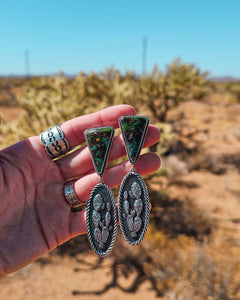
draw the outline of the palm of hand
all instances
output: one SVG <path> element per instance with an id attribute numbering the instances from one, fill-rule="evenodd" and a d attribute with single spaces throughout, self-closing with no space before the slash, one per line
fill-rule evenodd
<path id="1" fill-rule="evenodd" d="M 98 181 L 99 177 L 94 172 L 90 155 L 88 149 L 84 147 L 54 162 L 48 156 L 40 142 L 39 137 L 33 137 L 0 151 L 0 275 L 15 271 L 36 259 L 70 238 L 86 232 L 85 211 L 72 213 L 70 207 L 65 200 L 63 189 L 65 181 L 73 177 L 80 176 L 74 186 L 77 197 L 83 202 L 87 201 L 91 190 Z M 72 148 L 84 142 L 84 129 L 109 125 L 118 128 L 118 118 L 122 115 L 131 115 L 135 113 L 133 107 L 126 105 L 119 105 L 101 111 L 97 113 L 73 119 L 62 124 L 62 128 Z M 106 170 L 103 177 L 104 181 L 110 188 L 120 184 L 123 177 L 132 166 L 129 162 L 125 161 Z M 137 172 L 142 175 L 150 173 L 158 169 L 160 165 L 159 157 L 153 153 L 146 153 L 140 157 L 138 162 L 135 166 Z M 125 155 L 124 143 L 120 136 L 115 136 L 109 157 L 109 162 Z M 150 125 L 147 134 L 144 147 L 150 146 L 158 141 L 160 137 L 159 129 Z"/>
<path id="2" fill-rule="evenodd" d="M 71 236 L 71 215 L 69 211 L 63 195 L 63 176 L 60 171 L 57 164 L 51 162 L 45 155 L 40 158 L 36 156 L 35 150 L 25 141 L 18 144 L 18 152 L 9 154 L 1 153 L 2 172 L 4 181 L 0 212 L 1 212 L 0 225 L 0 252 L 2 261 L 0 265 L 5 267 L 8 272 L 23 267 L 30 256 L 34 260 L 44 253 L 56 247 L 57 245 L 66 240 Z M 0 274 L 5 272 L 5 270 L 0 270 Z M 23 147 L 25 151 L 22 153 Z M 19 166 L 19 161 L 22 162 Z"/>

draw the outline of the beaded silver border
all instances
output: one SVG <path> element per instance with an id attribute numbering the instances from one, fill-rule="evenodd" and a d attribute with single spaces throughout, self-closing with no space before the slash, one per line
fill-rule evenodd
<path id="1" fill-rule="evenodd" d="M 127 241 L 128 243 L 132 245 L 136 245 L 140 243 L 143 239 L 146 233 L 149 221 L 150 215 L 150 208 L 148 191 L 145 183 L 143 179 L 140 174 L 139 174 L 135 171 L 130 171 L 130 172 L 126 174 L 121 184 L 119 192 L 118 209 L 118 213 L 121 231 L 124 237 Z M 123 216 L 123 209 L 122 211 L 123 206 L 121 202 L 123 201 L 123 194 L 124 190 L 123 189 L 127 180 L 132 175 L 136 176 L 140 183 L 143 190 L 145 206 L 145 219 L 142 232 L 138 240 L 137 240 L 133 242 L 129 237 L 126 230 L 125 229 L 126 225 Z"/>
<path id="2" fill-rule="evenodd" d="M 91 246 L 96 253 L 100 256 L 105 256 L 109 254 L 112 249 L 116 239 L 117 231 L 117 213 L 115 200 L 113 195 L 109 187 L 103 183 L 101 182 L 96 185 L 91 192 L 89 199 L 86 203 L 86 219 L 88 236 Z M 94 244 L 93 237 L 90 227 L 90 212 L 91 202 L 96 191 L 99 187 L 104 187 L 107 192 L 111 201 L 112 208 L 113 214 L 113 228 L 112 239 L 108 248 L 106 251 L 98 251 Z"/>

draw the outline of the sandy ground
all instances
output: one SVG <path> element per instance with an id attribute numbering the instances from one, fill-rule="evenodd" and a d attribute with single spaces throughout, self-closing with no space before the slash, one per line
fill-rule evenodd
<path id="1" fill-rule="evenodd" d="M 199 102 L 193 101 L 183 104 L 174 111 L 171 117 L 177 119 L 181 113 L 185 117 L 176 122 L 176 128 L 181 134 L 182 141 L 188 148 L 201 147 L 203 155 L 189 156 L 187 161 L 184 161 L 184 156 L 178 158 L 172 166 L 172 181 L 176 183 L 171 185 L 168 191 L 171 197 L 181 199 L 191 198 L 203 210 L 222 227 L 229 229 L 229 233 L 240 234 L 240 127 L 240 104 L 226 104 L 220 96 L 209 101 Z M 120 282 L 119 286 L 103 290 L 112 282 L 111 256 L 103 260 L 102 264 L 98 265 L 98 259 L 90 250 L 73 257 L 48 254 L 41 260 L 15 273 L 0 278 L 0 300 L 23 300 L 81 299 L 156 299 L 156 295 L 147 281 L 143 282 L 135 293 L 125 293 L 121 287 L 127 288 L 134 278 L 129 278 Z M 179 167 L 181 169 L 177 177 L 173 171 Z M 201 168 L 205 164 L 207 168 Z M 200 167 L 196 168 L 198 162 Z M 2 114 L 7 113 L 2 110 Z"/>
<path id="2" fill-rule="evenodd" d="M 18 107 L 10 107 L 4 106 L 0 106 L 0 117 L 2 117 L 3 118 L 5 122 L 9 122 L 13 120 L 19 116 L 21 114 L 25 112 L 20 108 Z"/>
<path id="3" fill-rule="evenodd" d="M 180 121 L 181 132 L 184 137 L 182 138 L 186 144 L 193 148 L 195 147 L 200 149 L 200 153 L 188 157 L 188 170 L 192 166 L 200 166 L 198 170 L 187 171 L 176 179 L 176 184 L 178 180 L 182 183 L 187 183 L 179 186 L 178 184 L 172 185 L 169 190 L 172 197 L 184 198 L 188 197 L 194 200 L 200 208 L 208 213 L 211 218 L 217 221 L 220 226 L 231 230 L 240 234 L 240 145 L 240 104 L 233 104 L 229 105 L 216 98 L 215 101 L 200 103 L 194 101 L 182 104 L 175 112 L 177 114 L 184 111 L 184 120 Z M 201 166 L 207 167 L 205 170 Z"/>
<path id="4" fill-rule="evenodd" d="M 123 292 L 119 287 L 111 288 L 105 292 L 101 292 L 112 280 L 110 266 L 111 258 L 105 259 L 100 268 L 94 268 L 97 257 L 91 253 L 90 254 L 78 255 L 77 259 L 67 257 L 61 258 L 55 255 L 48 264 L 44 265 L 40 263 L 34 263 L 20 271 L 3 277 L 0 281 L 0 299 L 9 300 L 35 300 L 46 299 L 51 300 L 82 299 L 121 299 L 125 298 L 138 300 L 143 299 L 155 299 L 155 293 L 150 288 L 150 284 L 146 283 L 142 284 L 137 292 L 132 294 Z M 132 279 L 133 278 L 120 282 L 121 285 L 127 288 Z"/>

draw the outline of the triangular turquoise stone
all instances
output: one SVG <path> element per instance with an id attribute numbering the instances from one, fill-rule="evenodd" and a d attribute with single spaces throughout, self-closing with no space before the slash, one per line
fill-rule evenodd
<path id="1" fill-rule="evenodd" d="M 92 160 L 96 171 L 99 175 L 103 174 L 105 170 L 110 148 L 112 143 L 114 132 L 114 128 L 112 127 L 101 127 L 99 128 L 95 128 L 89 129 L 85 131 L 85 137 L 89 150 L 91 154 Z"/>
<path id="2" fill-rule="evenodd" d="M 124 140 L 127 153 L 129 160 L 132 164 L 136 163 L 140 154 L 145 138 L 147 131 L 149 120 L 147 117 L 143 116 L 123 116 L 119 118 L 119 123 Z"/>

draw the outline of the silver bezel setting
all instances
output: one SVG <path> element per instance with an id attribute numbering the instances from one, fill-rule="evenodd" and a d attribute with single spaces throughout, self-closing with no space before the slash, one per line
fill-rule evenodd
<path id="1" fill-rule="evenodd" d="M 128 116 L 121 116 L 119 119 L 119 124 L 124 141 L 124 143 L 126 151 L 128 158 L 132 165 L 136 163 L 138 159 L 144 143 L 146 136 L 149 124 L 149 118 L 145 116 L 139 115 L 130 115 Z M 145 119 L 146 121 L 146 125 L 144 131 L 142 135 L 141 142 L 140 140 L 138 151 L 135 160 L 133 161 L 129 155 L 129 154 L 126 144 L 127 146 L 127 141 L 123 133 L 122 123 L 122 119 L 126 118 L 127 117 L 132 118 L 136 117 Z"/>
<path id="2" fill-rule="evenodd" d="M 89 149 L 90 154 L 91 156 L 95 171 L 99 176 L 103 175 L 104 171 L 105 171 L 109 155 L 110 150 L 113 140 L 115 130 L 114 128 L 110 126 L 105 126 L 107 127 L 102 127 L 92 128 L 85 130 L 84 134 L 87 145 Z M 100 173 L 97 169 L 95 165 L 94 159 L 91 151 L 90 150 L 90 146 L 87 138 L 87 134 L 89 131 L 96 130 L 96 131 L 100 129 L 104 129 L 105 128 L 111 128 L 111 135 L 109 139 L 108 147 L 107 148 L 106 153 L 101 170 L 100 169 Z"/>

